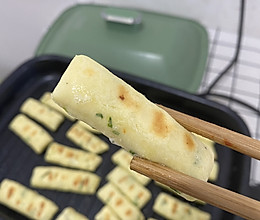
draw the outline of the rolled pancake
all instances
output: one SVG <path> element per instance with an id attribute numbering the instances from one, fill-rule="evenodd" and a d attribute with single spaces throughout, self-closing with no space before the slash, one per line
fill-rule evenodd
<path id="1" fill-rule="evenodd" d="M 112 142 L 124 148 L 128 151 L 139 155 L 150 160 L 157 162 L 196 178 L 206 181 L 210 174 L 213 166 L 214 160 L 213 152 L 192 134 L 174 120 L 170 115 L 122 80 L 114 75 L 108 70 L 87 56 L 79 55 L 74 57 L 52 94 L 53 100 L 67 111 L 71 115 L 87 123 L 109 137 Z"/>

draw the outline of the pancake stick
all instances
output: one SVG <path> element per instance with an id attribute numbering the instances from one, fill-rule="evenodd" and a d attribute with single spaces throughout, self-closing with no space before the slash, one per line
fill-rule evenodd
<path id="1" fill-rule="evenodd" d="M 256 159 L 260 160 L 260 141 L 233 131 L 211 123 L 202 120 L 197 118 L 174 110 L 161 105 L 157 105 L 162 108 L 180 124 L 184 127 L 191 132 L 193 132 L 209 139 L 227 147 Z"/>
<path id="2" fill-rule="evenodd" d="M 206 202 L 212 205 L 229 212 L 242 217 L 246 219 L 253 220 L 260 218 L 260 202 L 247 197 L 242 195 L 198 179 L 189 176 L 179 172 L 171 169 L 165 166 L 142 158 L 137 156 L 134 156 L 130 164 L 130 168 L 144 175 L 149 177 L 154 180 L 164 184 L 174 189 L 178 190 L 191 196 Z"/>

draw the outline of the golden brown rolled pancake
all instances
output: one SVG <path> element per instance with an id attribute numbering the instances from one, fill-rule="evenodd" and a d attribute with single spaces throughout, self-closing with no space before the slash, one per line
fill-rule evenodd
<path id="1" fill-rule="evenodd" d="M 123 147 L 128 151 L 139 155 L 150 160 L 167 165 L 167 166 L 191 176 L 206 181 L 208 178 L 213 167 L 214 159 L 212 151 L 193 135 L 179 124 L 166 112 L 150 101 L 143 95 L 119 78 L 114 75 L 108 70 L 87 56 L 79 55 L 74 57 L 52 94 L 53 100 L 67 111 L 71 115 L 87 123 L 109 137 L 112 142 Z"/>

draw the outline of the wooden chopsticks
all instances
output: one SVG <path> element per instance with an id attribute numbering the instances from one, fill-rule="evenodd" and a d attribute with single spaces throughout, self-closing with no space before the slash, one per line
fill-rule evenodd
<path id="1" fill-rule="evenodd" d="M 207 202 L 207 203 L 229 212 L 247 219 L 260 219 L 260 202 L 242 195 L 192 177 L 159 164 L 134 155 L 129 168 L 149 177 L 154 180 L 164 184 L 172 188 L 180 191 L 200 200 Z M 195 133 L 210 139 L 218 143 L 241 153 L 260 160 L 260 141 L 230 130 L 202 120 L 160 105 L 157 105 L 166 111 L 170 115 L 180 124 L 188 130 Z"/>
<path id="2" fill-rule="evenodd" d="M 260 160 L 260 141 L 230 130 L 202 120 L 185 114 L 163 106 L 161 105 L 157 105 L 166 111 L 170 115 L 180 124 L 188 130 L 195 133 L 210 139 L 220 144 L 230 148 L 241 153 Z"/>
<path id="3" fill-rule="evenodd" d="M 151 178 L 172 188 L 180 191 L 217 207 L 247 219 L 253 220 L 260 219 L 260 202 L 239 194 L 217 186 L 189 176 L 154 162 L 141 158 L 137 156 L 134 156 L 131 162 L 130 167 L 131 169 L 136 171 Z"/>

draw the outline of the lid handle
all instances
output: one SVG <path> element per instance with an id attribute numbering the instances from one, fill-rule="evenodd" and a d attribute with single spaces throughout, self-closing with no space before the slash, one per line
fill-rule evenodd
<path id="1" fill-rule="evenodd" d="M 138 12 L 134 10 L 117 8 L 105 8 L 101 13 L 101 17 L 107 21 L 117 23 L 131 25 L 137 25 L 141 23 L 142 19 L 141 14 Z"/>

